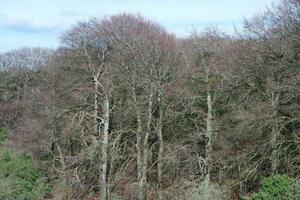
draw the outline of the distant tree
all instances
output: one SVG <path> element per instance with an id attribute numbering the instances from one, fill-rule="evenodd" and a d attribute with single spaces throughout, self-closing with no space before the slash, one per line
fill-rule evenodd
<path id="1" fill-rule="evenodd" d="M 172 63 L 170 58 L 171 52 L 174 52 L 174 40 L 173 36 L 169 34 L 160 26 L 138 15 L 121 14 L 110 18 L 106 25 L 106 34 L 111 35 L 113 41 L 116 46 L 118 64 L 122 75 L 121 81 L 125 83 L 125 89 L 130 95 L 131 100 L 130 104 L 134 106 L 137 124 L 136 136 L 137 166 L 137 175 L 139 183 L 139 199 L 147 199 L 147 189 L 148 185 L 147 176 L 149 169 L 150 154 L 149 139 L 152 134 L 154 126 L 154 107 L 158 99 L 160 106 L 160 120 L 157 131 L 159 135 L 160 147 L 158 170 L 159 182 L 159 190 L 161 190 L 162 168 L 161 163 L 163 148 L 162 128 L 163 112 L 163 105 L 162 100 L 164 79 L 169 75 Z M 159 198 L 162 199 L 162 193 L 160 192 Z"/>
<path id="2" fill-rule="evenodd" d="M 101 155 L 100 159 L 101 163 L 100 169 L 101 199 L 107 199 L 107 186 L 108 158 L 108 143 L 110 122 L 111 102 L 112 94 L 111 65 L 109 59 L 110 43 L 110 39 L 100 32 L 103 26 L 95 21 L 92 20 L 86 23 L 80 23 L 64 35 L 62 40 L 65 47 L 69 48 L 83 58 L 83 64 L 86 64 L 87 70 L 91 75 L 94 85 L 94 117 L 95 121 L 94 125 L 95 135 L 98 135 L 101 146 Z M 101 109 L 99 107 L 101 104 Z"/>
<path id="3" fill-rule="evenodd" d="M 196 92 L 192 98 L 195 99 L 195 103 L 194 107 L 200 106 L 200 110 L 201 122 L 199 124 L 201 128 L 199 133 L 205 140 L 203 153 L 198 152 L 198 164 L 200 169 L 200 173 L 203 175 L 205 188 L 209 189 L 211 182 L 211 177 L 213 162 L 213 147 L 214 140 L 217 136 L 217 130 L 221 127 L 218 127 L 217 117 L 218 103 L 224 94 L 225 96 L 224 84 L 226 77 L 226 66 L 224 63 L 224 50 L 230 38 L 215 29 L 208 29 L 202 33 L 193 33 L 187 41 L 189 47 L 191 52 L 188 63 L 189 61 L 192 67 L 191 84 L 192 91 Z M 202 198 L 209 199 L 209 193 Z"/>

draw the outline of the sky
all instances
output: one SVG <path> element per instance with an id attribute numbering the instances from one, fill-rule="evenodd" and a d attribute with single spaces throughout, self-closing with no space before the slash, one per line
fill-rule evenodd
<path id="1" fill-rule="evenodd" d="M 220 29 L 228 33 L 233 33 L 234 27 L 241 28 L 243 23 L 243 19 L 252 16 L 258 12 L 262 12 L 265 8 L 273 3 L 277 4 L 280 0 L 0 0 L 0 52 L 7 51 L 25 46 L 30 47 L 44 47 L 55 48 L 59 46 L 59 38 L 62 33 L 67 30 L 78 21 L 87 20 L 92 17 L 99 17 L 108 16 L 124 12 L 136 14 L 137 13 L 162 25 L 169 31 L 175 34 L 179 37 L 183 37 L 187 36 L 194 30 L 200 31 L 207 26 L 216 26 Z"/>

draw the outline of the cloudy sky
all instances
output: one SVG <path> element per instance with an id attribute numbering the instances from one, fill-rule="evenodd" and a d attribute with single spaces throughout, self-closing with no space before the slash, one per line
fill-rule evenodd
<path id="1" fill-rule="evenodd" d="M 243 18 L 251 16 L 257 12 L 264 10 L 266 6 L 279 1 L 280 0 L 0 0 L 0 52 L 25 46 L 29 46 L 33 47 L 38 46 L 56 48 L 59 44 L 59 37 L 62 32 L 67 29 L 79 20 L 86 20 L 93 16 L 107 16 L 122 12 L 139 13 L 146 17 L 155 21 L 166 27 L 170 31 L 181 37 L 188 35 L 193 30 L 200 30 L 206 26 L 217 26 L 227 32 L 233 32 L 233 26 L 242 27 Z"/>

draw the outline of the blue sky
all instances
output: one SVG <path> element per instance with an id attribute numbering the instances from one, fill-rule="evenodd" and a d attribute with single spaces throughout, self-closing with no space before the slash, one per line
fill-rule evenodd
<path id="1" fill-rule="evenodd" d="M 242 27 L 243 18 L 253 16 L 256 12 L 263 11 L 266 6 L 279 2 L 279 0 L 171 0 L 74 0 L 0 0 L 0 52 L 25 46 L 36 47 L 36 46 L 56 48 L 59 44 L 59 35 L 79 20 L 85 20 L 95 16 L 107 16 L 123 12 L 138 13 L 163 25 L 168 31 L 172 32 L 181 37 L 187 36 L 193 30 L 200 30 L 207 26 L 217 26 L 221 29 L 227 32 L 233 32 L 233 26 Z"/>

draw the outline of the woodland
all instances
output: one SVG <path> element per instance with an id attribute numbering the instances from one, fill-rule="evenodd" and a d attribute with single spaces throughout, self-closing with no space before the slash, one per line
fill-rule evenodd
<path id="1" fill-rule="evenodd" d="M 60 36 L 60 46 L 56 49 L 26 47 L 5 52 L 0 54 L 0 199 L 15 200 L 53 199 L 58 200 L 196 200 L 282 200 L 300 200 L 300 0 L 282 0 L 276 5 L 270 6 L 263 11 L 244 21 L 243 30 L 236 30 L 234 34 L 227 34 L 212 26 L 200 32 L 194 31 L 188 37 L 180 38 L 169 32 L 162 26 L 138 14 L 123 13 L 106 17 L 96 17 L 77 23 Z"/>

